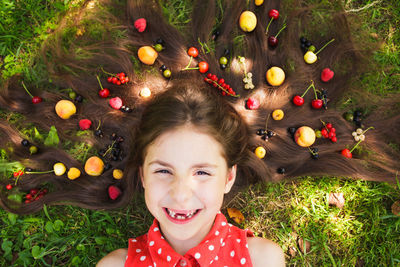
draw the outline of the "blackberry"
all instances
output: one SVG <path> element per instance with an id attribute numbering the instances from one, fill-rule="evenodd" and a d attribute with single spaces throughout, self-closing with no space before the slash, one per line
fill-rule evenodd
<path id="1" fill-rule="evenodd" d="M 30 142 L 28 140 L 24 139 L 21 141 L 21 143 L 24 147 L 28 147 L 30 144 Z"/>

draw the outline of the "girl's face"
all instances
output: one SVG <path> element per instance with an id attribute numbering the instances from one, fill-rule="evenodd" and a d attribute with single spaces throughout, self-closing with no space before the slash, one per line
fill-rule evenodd
<path id="1" fill-rule="evenodd" d="M 198 240 L 199 243 L 210 231 L 216 215 L 221 208 L 224 194 L 230 191 L 236 177 L 236 165 L 228 169 L 221 145 L 211 136 L 197 130 L 192 126 L 186 125 L 164 133 L 148 146 L 143 165 L 140 170 L 140 174 L 145 192 L 145 199 L 148 209 L 159 222 L 162 231 L 167 240 L 172 241 Z"/>

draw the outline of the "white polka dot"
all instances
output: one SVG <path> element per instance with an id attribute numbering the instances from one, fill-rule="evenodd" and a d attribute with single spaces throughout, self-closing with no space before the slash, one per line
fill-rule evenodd
<path id="1" fill-rule="evenodd" d="M 205 243 L 208 243 L 209 241 L 210 240 L 206 240 Z"/>
<path id="2" fill-rule="evenodd" d="M 171 258 L 168 254 L 167 259 L 168 262 L 171 261 Z"/>
<path id="3" fill-rule="evenodd" d="M 248 248 L 248 244 L 246 244 L 246 248 Z"/>
<path id="4" fill-rule="evenodd" d="M 226 222 L 222 222 L 221 225 L 224 226 L 226 225 Z"/>
<path id="5" fill-rule="evenodd" d="M 137 242 L 137 240 L 135 239 L 130 240 L 133 242 Z"/>
<path id="6" fill-rule="evenodd" d="M 221 245 L 221 247 L 224 247 L 225 246 L 225 242 L 224 241 Z"/>
<path id="7" fill-rule="evenodd" d="M 136 252 L 139 253 L 141 252 L 141 249 L 136 249 Z"/>
<path id="8" fill-rule="evenodd" d="M 230 254 L 231 257 L 234 257 L 235 253 L 233 250 L 232 250 Z"/>
<path id="9" fill-rule="evenodd" d="M 210 263 L 211 265 L 213 262 L 213 260 L 211 260 Z"/>
<path id="10" fill-rule="evenodd" d="M 215 258 L 216 262 L 218 260 L 218 256 L 216 256 Z"/>
<path id="11" fill-rule="evenodd" d="M 240 262 L 243 266 L 246 262 L 246 259 L 244 258 L 243 257 L 240 261 Z"/>
<path id="12" fill-rule="evenodd" d="M 162 250 L 160 247 L 158 250 L 158 254 L 161 254 Z"/>
<path id="13" fill-rule="evenodd" d="M 140 261 L 144 261 L 146 258 L 146 256 L 141 256 L 140 259 Z"/>
<path id="14" fill-rule="evenodd" d="M 153 246 L 155 242 L 154 241 L 150 241 L 149 244 L 149 246 Z"/>
<path id="15" fill-rule="evenodd" d="M 223 238 L 221 238 L 220 241 L 221 245 L 223 242 Z"/>
<path id="16" fill-rule="evenodd" d="M 231 236 L 232 235 L 228 235 L 228 240 Z"/>
<path id="17" fill-rule="evenodd" d="M 195 258 L 198 259 L 201 257 L 200 253 L 197 252 L 195 255 Z"/>
<path id="18" fill-rule="evenodd" d="M 128 258 L 128 256 L 126 256 L 126 261 Z"/>
<path id="19" fill-rule="evenodd" d="M 164 239 L 163 235 L 162 237 L 161 235 L 161 239 Z"/>
<path id="20" fill-rule="evenodd" d="M 213 251 L 214 250 L 214 246 L 212 245 L 210 245 L 209 248 L 210 251 Z"/>
<path id="21" fill-rule="evenodd" d="M 219 231 L 216 231 L 215 234 L 217 237 L 219 235 Z"/>
<path id="22" fill-rule="evenodd" d="M 154 266 L 155 267 L 157 266 L 155 262 L 153 262 Z"/>
<path id="23" fill-rule="evenodd" d="M 232 224 L 229 223 L 229 225 L 228 223 L 229 227 L 232 227 Z"/>
<path id="24" fill-rule="evenodd" d="M 155 232 L 159 230 L 158 226 L 157 228 L 156 226 L 153 231 Z"/>
<path id="25" fill-rule="evenodd" d="M 236 240 L 239 244 L 241 241 L 241 239 L 236 239 Z"/>

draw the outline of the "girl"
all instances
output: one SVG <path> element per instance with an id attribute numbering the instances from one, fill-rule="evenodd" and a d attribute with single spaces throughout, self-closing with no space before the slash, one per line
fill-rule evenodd
<path id="1" fill-rule="evenodd" d="M 224 195 L 230 191 L 237 177 L 237 173 L 249 173 L 252 166 L 258 166 L 253 170 L 260 179 L 266 175 L 265 171 L 257 161 L 259 161 L 249 149 L 249 131 L 247 126 L 233 107 L 206 88 L 194 88 L 188 84 L 181 87 L 171 89 L 160 95 L 146 108 L 137 132 L 133 147 L 135 152 L 131 164 L 138 169 L 145 194 L 145 199 L 147 207 L 155 219 L 148 233 L 138 238 L 129 240 L 129 247 L 112 252 L 101 260 L 97 266 L 284 266 L 284 258 L 282 250 L 278 245 L 268 240 L 256 237 L 248 230 L 242 230 L 229 224 L 220 211 Z"/>

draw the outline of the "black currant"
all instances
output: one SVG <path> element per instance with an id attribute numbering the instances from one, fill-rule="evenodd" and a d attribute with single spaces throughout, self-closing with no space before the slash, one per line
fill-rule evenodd
<path id="1" fill-rule="evenodd" d="M 269 138 L 267 134 L 265 134 L 261 136 L 261 139 L 265 141 L 268 141 Z"/>
<path id="2" fill-rule="evenodd" d="M 360 110 L 356 110 L 354 113 L 354 117 L 361 117 L 362 116 L 362 112 Z"/>
<path id="3" fill-rule="evenodd" d="M 99 137 L 103 137 L 103 133 L 102 130 L 99 129 L 95 131 L 94 134 Z"/>
<path id="4" fill-rule="evenodd" d="M 158 38 L 156 41 L 157 45 L 158 44 L 164 45 L 165 42 L 164 41 L 162 38 Z"/>
<path id="5" fill-rule="evenodd" d="M 305 45 L 307 49 L 313 44 L 309 41 L 307 41 L 305 44 Z"/>
<path id="6" fill-rule="evenodd" d="M 278 173 L 280 174 L 284 174 L 286 172 L 285 168 L 281 167 L 280 166 L 277 170 Z"/>
<path id="7" fill-rule="evenodd" d="M 230 55 L 230 51 L 227 47 L 225 50 L 224 48 L 224 52 L 223 55 L 227 57 L 228 56 Z"/>
<path id="8" fill-rule="evenodd" d="M 24 138 L 21 142 L 22 145 L 26 147 L 28 147 L 30 144 L 31 143 L 27 140 L 25 139 Z"/>
<path id="9" fill-rule="evenodd" d="M 74 100 L 75 102 L 80 103 L 83 101 L 83 96 L 78 94 L 77 95 Z"/>
<path id="10" fill-rule="evenodd" d="M 268 129 L 267 134 L 267 136 L 270 138 L 276 135 L 273 131 L 269 131 Z"/>
<path id="11" fill-rule="evenodd" d="M 160 70 L 164 71 L 165 70 L 168 68 L 163 64 L 160 68 Z"/>
<path id="12" fill-rule="evenodd" d="M 32 172 L 33 170 L 34 169 L 27 167 L 29 168 L 25 168 L 25 172 Z"/>
<path id="13" fill-rule="evenodd" d="M 294 127 L 290 127 L 289 126 L 288 131 L 291 135 L 294 135 L 296 131 L 296 128 Z"/>
<path id="14" fill-rule="evenodd" d="M 315 153 L 311 155 L 312 159 L 316 159 L 315 160 L 319 159 L 319 154 L 317 153 Z"/>
<path id="15" fill-rule="evenodd" d="M 302 43 L 306 43 L 307 41 L 307 39 L 303 36 L 301 37 L 300 38 L 300 42 Z"/>
<path id="16" fill-rule="evenodd" d="M 223 64 L 220 64 L 220 68 L 222 69 L 226 69 L 227 65 Z"/>
<path id="17" fill-rule="evenodd" d="M 265 129 L 258 129 L 256 133 L 257 135 L 261 136 L 265 134 L 266 133 Z"/>
<path id="18" fill-rule="evenodd" d="M 124 138 L 122 136 L 118 136 L 116 140 L 117 143 L 121 143 L 124 142 Z"/>

